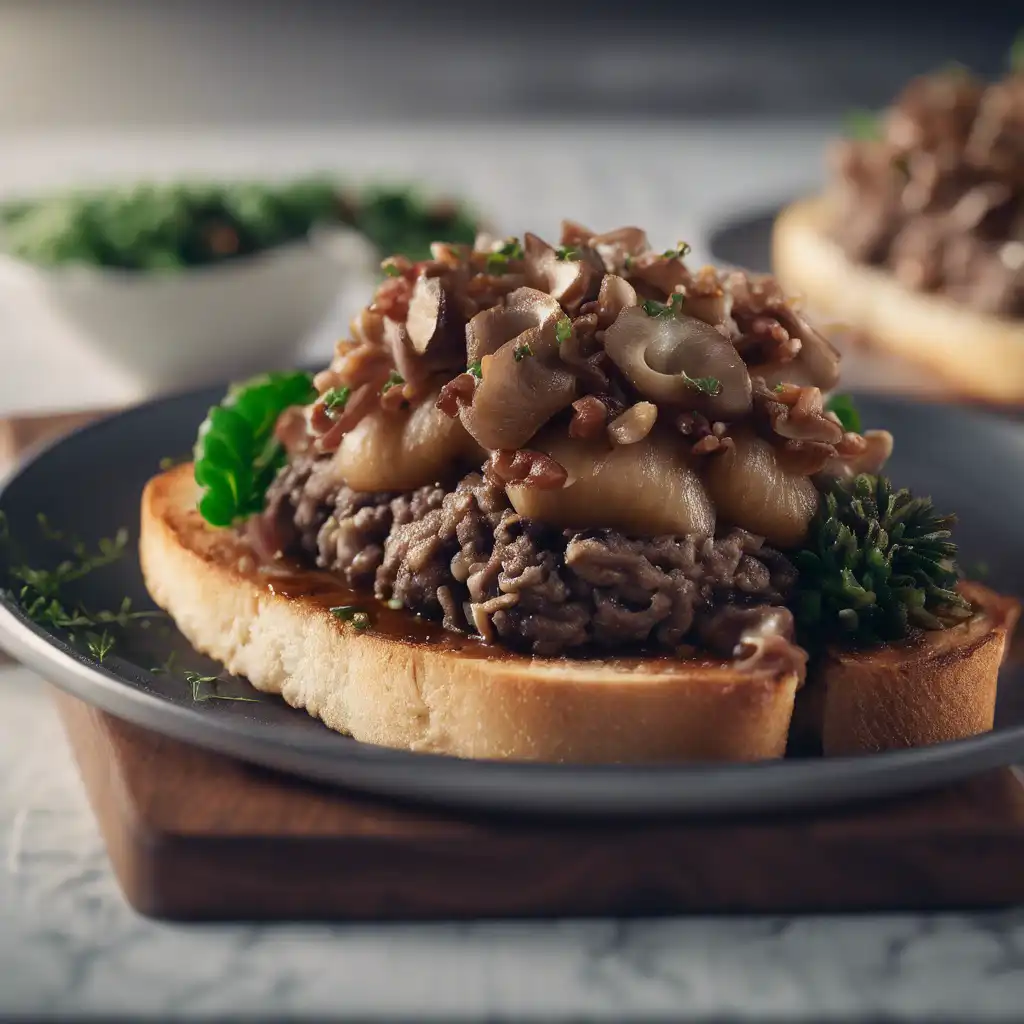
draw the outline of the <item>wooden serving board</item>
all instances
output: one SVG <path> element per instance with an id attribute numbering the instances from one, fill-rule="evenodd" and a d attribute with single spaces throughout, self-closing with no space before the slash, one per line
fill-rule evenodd
<path id="1" fill-rule="evenodd" d="M 292 780 L 174 742 L 109 717 L 66 695 L 57 694 L 58 705 L 118 878 L 130 903 L 144 914 L 175 919 L 419 919 L 743 912 L 761 913 L 1000 907 L 1024 902 L 1024 781 L 1011 769 L 985 775 L 945 791 L 857 810 L 756 820 L 574 824 L 460 817 L 414 810 Z"/>

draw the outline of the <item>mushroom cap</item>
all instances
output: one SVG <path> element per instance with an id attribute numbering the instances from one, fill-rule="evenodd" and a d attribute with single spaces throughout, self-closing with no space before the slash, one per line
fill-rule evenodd
<path id="1" fill-rule="evenodd" d="M 639 306 L 623 310 L 604 334 L 604 350 L 643 398 L 684 411 L 699 411 L 710 419 L 735 419 L 751 410 L 751 382 L 746 366 L 733 344 L 712 327 L 693 317 L 676 315 L 650 316 Z M 698 378 L 714 378 L 720 385 L 715 394 L 707 394 L 693 383 Z"/>
<path id="2" fill-rule="evenodd" d="M 510 293 L 504 304 L 481 311 L 470 320 L 466 330 L 466 362 L 471 364 L 497 351 L 503 345 L 532 328 L 539 327 L 564 315 L 559 302 L 549 294 L 530 287 L 522 287 Z"/>
<path id="3" fill-rule="evenodd" d="M 522 448 L 549 419 L 572 402 L 576 396 L 577 377 L 557 360 L 557 346 L 554 335 L 554 320 L 532 327 L 508 341 L 482 361 L 482 378 L 476 388 L 472 403 L 459 409 L 461 420 L 469 434 L 486 450 Z"/>
<path id="4" fill-rule="evenodd" d="M 605 268 L 597 254 L 587 246 L 577 246 L 575 255 L 568 259 L 559 259 L 556 250 L 536 235 L 527 232 L 523 239 L 525 265 L 528 282 L 535 287 L 543 290 L 556 299 L 569 315 L 576 315 L 581 305 L 595 297 Z"/>

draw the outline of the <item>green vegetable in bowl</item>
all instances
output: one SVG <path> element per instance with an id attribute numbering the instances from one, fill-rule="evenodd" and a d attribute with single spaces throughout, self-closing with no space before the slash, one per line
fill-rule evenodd
<path id="1" fill-rule="evenodd" d="M 198 506 L 203 519 L 215 526 L 227 526 L 262 510 L 266 492 L 285 459 L 285 453 L 273 432 L 279 415 L 288 407 L 308 404 L 317 397 L 311 375 L 302 371 L 261 375 L 231 389 L 219 405 L 211 408 L 199 431 L 194 452 L 194 472 L 196 481 L 203 489 Z"/>
<path id="2" fill-rule="evenodd" d="M 278 186 L 255 183 L 142 185 L 126 188 L 76 193 L 0 205 L 0 242 L 14 256 L 44 266 L 80 264 L 134 271 L 171 271 L 243 257 L 303 238 L 318 224 L 344 224 L 362 232 L 381 254 L 400 253 L 416 260 L 425 257 L 432 241 L 471 242 L 477 231 L 475 220 L 459 206 L 427 202 L 405 188 L 375 189 L 361 196 L 346 195 L 327 177 L 309 177 Z"/>

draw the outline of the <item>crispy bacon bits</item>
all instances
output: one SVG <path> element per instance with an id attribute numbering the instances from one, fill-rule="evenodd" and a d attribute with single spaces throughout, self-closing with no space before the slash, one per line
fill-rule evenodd
<path id="1" fill-rule="evenodd" d="M 472 373 L 468 371 L 457 376 L 445 384 L 441 389 L 435 406 L 447 416 L 453 419 L 457 417 L 462 406 L 471 404 L 477 383 L 477 377 Z"/>
<path id="2" fill-rule="evenodd" d="M 569 474 L 562 465 L 544 453 L 523 449 L 518 451 L 502 450 L 493 452 L 485 467 L 485 476 L 492 482 L 502 487 L 511 482 L 546 489 L 558 489 L 564 486 Z"/>

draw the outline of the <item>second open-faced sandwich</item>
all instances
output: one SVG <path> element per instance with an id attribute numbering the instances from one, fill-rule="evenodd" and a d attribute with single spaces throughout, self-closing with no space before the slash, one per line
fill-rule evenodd
<path id="1" fill-rule="evenodd" d="M 1024 404 L 1024 36 L 1015 71 L 988 85 L 958 66 L 913 80 L 882 117 L 864 121 L 859 136 L 836 142 L 830 152 L 830 176 L 824 195 L 794 203 L 777 220 L 774 238 L 774 270 L 785 287 L 804 296 L 809 309 L 842 325 L 880 350 L 909 358 L 943 376 L 964 396 L 1002 404 Z"/>
<path id="2" fill-rule="evenodd" d="M 386 277 L 323 373 L 272 375 L 235 388 L 201 426 L 195 461 L 153 478 L 143 497 L 141 555 L 148 588 L 193 644 L 251 682 L 362 741 L 469 757 L 567 761 L 750 760 L 783 755 L 801 688 L 801 721 L 831 754 L 928 743 L 982 732 L 992 726 L 997 673 L 1016 604 L 959 578 L 948 517 L 880 477 L 893 442 L 885 430 L 862 431 L 849 400 L 824 400 L 839 380 L 839 357 L 768 277 L 687 267 L 685 245 L 659 252 L 636 227 L 598 234 L 566 222 L 557 248 L 534 235 L 467 246 L 436 244 L 430 261 L 386 260 Z"/>

